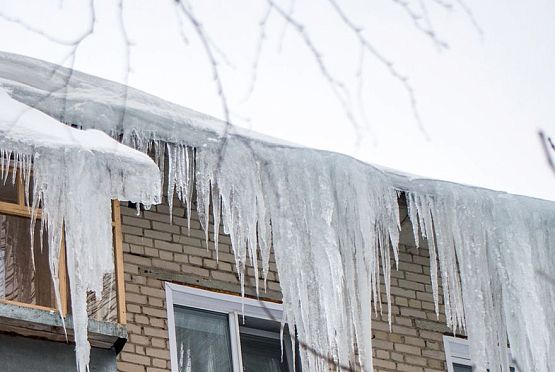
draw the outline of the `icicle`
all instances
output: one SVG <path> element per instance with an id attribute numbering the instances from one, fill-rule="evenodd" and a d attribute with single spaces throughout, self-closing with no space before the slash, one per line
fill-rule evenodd
<path id="1" fill-rule="evenodd" d="M 214 229 L 213 233 L 214 247 L 216 255 L 216 261 L 219 262 L 219 248 L 218 246 L 220 229 L 221 209 L 221 198 L 218 192 L 216 187 L 212 187 L 212 197 L 213 203 L 212 202 L 213 219 L 213 229 Z"/>
<path id="2" fill-rule="evenodd" d="M 169 208 L 169 214 L 170 224 L 172 223 L 173 211 L 173 197 L 175 188 L 176 178 L 177 155 L 176 153 L 175 146 L 168 144 L 166 146 L 166 150 L 168 162 L 167 192 L 167 200 Z"/>

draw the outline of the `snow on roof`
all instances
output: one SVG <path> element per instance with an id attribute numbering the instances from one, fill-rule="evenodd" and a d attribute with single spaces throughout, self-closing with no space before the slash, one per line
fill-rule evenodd
<path id="1" fill-rule="evenodd" d="M 175 104 L 134 88 L 37 59 L 0 51 L 0 85 L 15 99 L 41 111 L 62 122 L 69 124 L 75 124 L 85 128 L 100 130 L 114 137 L 134 135 L 139 138 L 123 138 L 125 143 L 133 143 L 137 149 L 144 149 L 149 141 L 158 140 L 198 147 L 210 142 L 218 142 L 222 133 L 226 131 L 226 123 L 219 119 Z M 296 148 L 304 148 L 303 146 L 235 126 L 231 125 L 227 128 L 229 135 L 274 145 Z M 439 181 L 378 165 L 367 165 L 385 172 L 396 179 L 400 189 L 405 189 L 406 182 L 410 180 L 418 180 L 422 182 L 451 182 Z"/>
<path id="2" fill-rule="evenodd" d="M 136 131 L 143 133 L 150 139 L 158 139 L 170 142 L 182 142 L 185 138 L 192 144 L 218 138 L 226 130 L 226 122 L 204 114 L 175 104 L 136 89 L 37 59 L 0 51 L 0 84 L 12 97 L 53 117 L 62 122 L 101 130 L 109 134 L 121 134 L 125 132 Z M 230 134 L 282 145 L 294 145 L 285 141 L 230 125 L 227 129 Z"/>
<path id="3" fill-rule="evenodd" d="M 158 203 L 156 193 L 147 195 L 137 187 L 155 179 L 159 176 L 159 171 L 155 163 L 145 154 L 120 143 L 101 131 L 93 129 L 85 130 L 79 130 L 63 124 L 43 113 L 11 98 L 6 92 L 0 89 L 0 148 L 17 153 L 31 155 L 35 153 L 58 151 L 85 151 L 96 157 L 97 162 L 103 161 L 105 167 L 109 163 L 112 171 L 121 173 L 126 184 L 119 192 L 115 191 L 112 197 L 124 200 L 131 200 L 139 201 L 149 204 Z M 136 169 L 141 169 L 140 175 Z"/>

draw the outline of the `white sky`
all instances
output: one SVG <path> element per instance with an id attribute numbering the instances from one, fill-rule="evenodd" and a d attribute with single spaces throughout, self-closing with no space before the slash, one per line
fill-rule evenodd
<path id="1" fill-rule="evenodd" d="M 393 0 L 339 1 L 378 49 L 394 62 L 399 71 L 408 76 L 415 91 L 418 106 L 429 140 L 419 128 L 412 113 L 407 93 L 383 66 L 366 55 L 361 105 L 356 105 L 357 115 L 364 106 L 370 128 L 361 137 L 347 119 L 309 51 L 292 28 L 284 29 L 282 20 L 275 13 L 271 16 L 253 94 L 245 101 L 250 82 L 260 20 L 265 9 L 265 1 L 193 0 L 195 12 L 214 42 L 224 51 L 232 66 L 220 65 L 227 97 L 234 114 L 232 121 L 263 133 L 313 147 L 345 153 L 369 162 L 415 174 L 555 200 L 555 176 L 547 166 L 537 133 L 539 127 L 555 136 L 555 3 L 549 0 L 466 1 L 484 32 L 483 39 L 460 7 L 448 12 L 438 6 L 439 0 L 423 0 L 440 37 L 449 43 L 450 50 L 439 52 L 430 39 L 417 31 L 411 20 Z M 193 29 L 186 23 L 183 29 L 189 44 L 183 44 L 172 0 L 128 0 L 124 2 L 124 19 L 131 41 L 131 74 L 127 76 L 124 42 L 119 27 L 116 1 L 96 0 L 97 20 L 94 33 L 78 48 L 75 69 L 124 83 L 127 77 L 130 85 L 190 108 L 220 117 L 222 113 L 210 66 Z M 334 75 L 346 81 L 355 93 L 359 56 L 357 44 L 325 0 L 296 1 L 294 16 L 301 20 L 321 52 L 325 62 Z M 72 40 L 87 28 L 88 12 L 86 1 L 0 1 L 0 12 L 63 39 Z M 0 19 L 0 49 L 59 63 L 69 50 L 15 24 Z M 418 10 L 419 0 L 407 1 Z M 288 0 L 282 0 L 283 7 L 288 8 Z"/>

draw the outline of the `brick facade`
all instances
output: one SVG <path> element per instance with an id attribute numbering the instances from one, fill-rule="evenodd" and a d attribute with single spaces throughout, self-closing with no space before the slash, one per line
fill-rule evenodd
<path id="1" fill-rule="evenodd" d="M 188 231 L 183 208 L 174 207 L 173 225 L 169 223 L 169 209 L 167 205 L 154 206 L 150 211 L 142 211 L 138 217 L 136 209 L 121 205 L 126 291 L 127 315 L 129 338 L 125 347 L 118 357 L 118 370 L 122 372 L 154 372 L 171 371 L 164 286 L 165 281 L 240 294 L 240 286 L 236 274 L 234 257 L 232 253 L 229 238 L 220 231 L 219 258 L 217 262 L 211 235 L 208 250 L 206 246 L 205 235 L 194 211 L 191 220 L 191 227 Z M 406 217 L 406 211 L 402 209 L 403 221 L 401 236 L 399 271 L 392 269 L 391 280 L 392 306 L 392 329 L 390 333 L 386 312 L 374 316 L 373 323 L 374 366 L 376 371 L 436 372 L 446 370 L 442 336 L 448 332 L 443 313 L 437 320 L 435 314 L 430 279 L 428 252 L 426 248 L 416 249 L 409 220 Z M 266 294 L 262 292 L 262 298 L 277 300 L 281 298 L 275 263 L 271 261 Z M 254 294 L 254 280 L 252 269 L 247 274 L 245 291 L 249 296 Z M 441 304 L 439 312 L 444 313 Z"/>

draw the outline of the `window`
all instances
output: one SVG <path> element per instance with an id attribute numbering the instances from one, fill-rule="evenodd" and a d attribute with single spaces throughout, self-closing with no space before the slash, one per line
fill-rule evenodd
<path id="1" fill-rule="evenodd" d="M 446 357 L 447 371 L 450 372 L 472 372 L 473 363 L 470 357 L 469 344 L 467 339 L 448 336 L 443 336 Z M 515 372 L 515 368 L 511 366 L 511 372 Z"/>
<path id="2" fill-rule="evenodd" d="M 11 167 L 5 180 L 0 178 L 0 302 L 46 310 L 57 310 L 49 263 L 49 251 L 47 233 L 41 234 L 41 209 L 37 210 L 37 221 L 34 228 L 34 239 L 32 248 L 30 235 L 31 213 L 24 195 L 24 186 L 19 172 Z M 93 293 L 88 294 L 88 309 L 89 317 L 98 320 L 125 323 L 125 310 L 122 246 L 119 202 L 113 201 L 113 230 L 115 253 L 115 275 L 107 275 L 104 279 L 103 299 L 96 299 Z M 64 246 L 62 241 L 59 260 L 60 292 L 63 314 L 67 315 L 71 302 L 68 287 Z M 14 180 L 12 172 L 17 172 Z"/>
<path id="3" fill-rule="evenodd" d="M 241 298 L 237 296 L 213 292 L 195 288 L 166 283 L 166 296 L 168 307 L 168 325 L 170 332 L 170 343 L 172 372 L 207 371 L 238 372 L 244 371 L 249 372 L 265 371 L 270 372 L 293 372 L 293 359 L 292 346 L 286 330 L 284 337 L 284 350 L 282 359 L 280 335 L 280 322 L 282 318 L 282 306 L 275 303 Z M 296 361 L 296 371 L 302 370 L 297 356 Z"/>
<path id="4" fill-rule="evenodd" d="M 7 180 L 0 180 L 0 301 L 38 308 L 51 309 L 55 307 L 54 290 L 51 279 L 48 255 L 49 251 L 48 242 L 45 235 L 41 238 L 40 230 L 40 223 L 41 211 L 36 212 L 38 220 L 35 225 L 33 247 L 31 247 L 31 238 L 30 234 L 31 220 L 30 211 L 26 204 L 21 179 L 18 175 L 13 183 L 12 175 L 13 169 L 7 176 Z M 60 279 L 65 285 L 65 270 Z"/>

